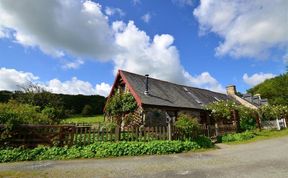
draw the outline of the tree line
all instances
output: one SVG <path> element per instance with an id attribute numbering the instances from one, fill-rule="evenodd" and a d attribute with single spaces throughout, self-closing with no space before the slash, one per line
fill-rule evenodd
<path id="1" fill-rule="evenodd" d="M 15 92 L 7 91 L 0 91 L 0 103 L 6 103 L 10 100 L 14 100 L 20 103 L 29 104 L 35 106 L 39 106 L 41 110 L 48 108 L 53 108 L 58 110 L 62 113 L 60 117 L 65 117 L 73 115 L 81 115 L 85 116 L 103 114 L 103 109 L 105 104 L 106 98 L 102 96 L 98 95 L 88 95 L 90 96 L 80 94 L 76 95 L 61 94 L 57 94 L 49 92 L 37 87 L 36 85 L 31 88 L 27 88 L 22 91 L 13 91 Z"/>

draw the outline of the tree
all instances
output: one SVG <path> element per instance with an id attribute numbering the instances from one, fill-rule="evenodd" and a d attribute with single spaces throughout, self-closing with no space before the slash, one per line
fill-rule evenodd
<path id="1" fill-rule="evenodd" d="M 105 108 L 105 113 L 109 116 L 113 117 L 114 121 L 118 124 L 116 125 L 120 125 L 127 115 L 128 118 L 129 114 L 129 113 L 134 112 L 137 107 L 137 104 L 133 96 L 129 93 L 125 93 L 115 92 L 115 94 L 107 100 Z"/>
<path id="2" fill-rule="evenodd" d="M 82 110 L 82 113 L 80 113 L 84 116 L 91 116 L 93 112 L 93 110 L 91 106 L 89 105 L 85 105 Z"/>
<path id="3" fill-rule="evenodd" d="M 288 73 L 285 73 L 274 78 L 265 80 L 263 83 L 259 84 L 252 88 L 246 91 L 249 93 L 254 94 L 261 94 L 262 99 L 263 98 L 267 98 L 270 105 L 288 105 Z"/>

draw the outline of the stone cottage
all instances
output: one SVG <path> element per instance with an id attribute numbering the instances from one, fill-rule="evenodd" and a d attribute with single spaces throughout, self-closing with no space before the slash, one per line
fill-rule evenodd
<path id="1" fill-rule="evenodd" d="M 147 75 L 140 75 L 121 70 L 119 70 L 112 88 L 109 97 L 113 95 L 115 91 L 122 92 L 130 92 L 134 97 L 138 106 L 137 110 L 132 115 L 139 125 L 152 126 L 157 126 L 166 125 L 169 123 L 174 122 L 178 115 L 182 113 L 188 114 L 198 118 L 199 123 L 203 125 L 213 125 L 213 119 L 209 118 L 209 113 L 204 108 L 204 106 L 212 102 L 223 100 L 232 100 L 242 104 L 255 110 L 260 105 L 262 101 L 256 101 L 260 104 L 255 104 L 256 99 L 249 100 L 250 98 L 245 95 L 246 98 L 242 98 L 236 95 L 236 87 L 232 85 L 227 87 L 227 94 L 215 92 L 209 90 L 186 86 L 151 78 Z"/>

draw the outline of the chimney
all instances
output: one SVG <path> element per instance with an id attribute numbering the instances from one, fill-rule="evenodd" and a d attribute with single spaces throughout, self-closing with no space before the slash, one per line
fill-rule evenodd
<path id="1" fill-rule="evenodd" d="M 234 85 L 230 85 L 226 87 L 226 91 L 228 95 L 233 96 L 237 95 L 236 94 L 236 86 Z"/>
<path id="2" fill-rule="evenodd" d="M 147 74 L 144 76 L 146 77 L 145 82 L 145 89 L 144 93 L 145 95 L 149 95 L 148 87 L 148 83 L 149 75 Z"/>

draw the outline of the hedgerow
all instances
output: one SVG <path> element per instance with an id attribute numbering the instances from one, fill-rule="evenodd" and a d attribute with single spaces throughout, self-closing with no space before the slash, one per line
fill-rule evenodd
<path id="1" fill-rule="evenodd" d="M 208 138 L 201 137 L 194 141 L 162 141 L 140 142 L 98 142 L 90 145 L 84 146 L 60 147 L 51 147 L 39 146 L 33 149 L 17 148 L 2 148 L 0 151 L 0 162 L 26 161 L 35 160 L 60 160 L 65 159 L 88 158 L 103 158 L 108 157 L 131 156 L 144 155 L 163 154 L 167 154 L 185 152 L 199 149 L 204 148 L 208 148 L 213 146 L 211 142 Z"/>

